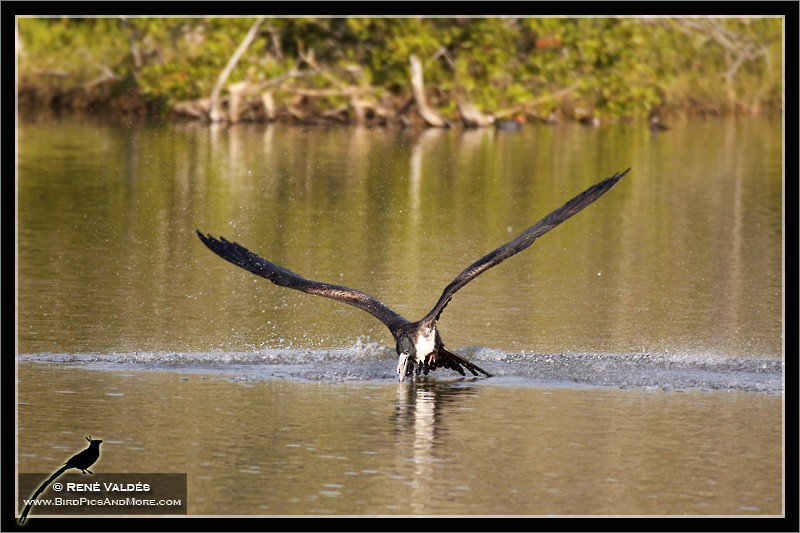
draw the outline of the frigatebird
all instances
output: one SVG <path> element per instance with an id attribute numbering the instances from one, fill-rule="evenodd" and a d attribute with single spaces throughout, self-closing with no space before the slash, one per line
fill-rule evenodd
<path id="1" fill-rule="evenodd" d="M 238 244 L 222 237 L 218 239 L 197 230 L 197 234 L 202 242 L 215 253 L 224 259 L 252 273 L 265 278 L 277 285 L 328 298 L 357 307 L 371 314 L 387 326 L 395 340 L 398 355 L 397 376 L 401 382 L 406 376 L 426 374 L 438 368 L 448 368 L 465 375 L 464 368 L 475 376 L 479 374 L 489 377 L 489 373 L 446 348 L 437 329 L 437 321 L 455 293 L 482 273 L 531 246 L 535 240 L 559 225 L 591 204 L 612 187 L 629 172 L 630 168 L 602 181 L 579 194 L 510 241 L 485 255 L 464 269 L 444 290 L 433 308 L 420 320 L 413 322 L 408 320 L 371 295 L 345 286 L 310 280 L 265 259 Z"/>

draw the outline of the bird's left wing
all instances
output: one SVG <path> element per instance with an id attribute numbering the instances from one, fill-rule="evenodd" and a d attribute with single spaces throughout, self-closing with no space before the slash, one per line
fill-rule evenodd
<path id="1" fill-rule="evenodd" d="M 425 319 L 438 318 L 453 295 L 457 291 L 483 272 L 531 246 L 536 239 L 559 225 L 591 204 L 612 187 L 624 176 L 629 172 L 630 168 L 602 181 L 581 193 L 551 213 L 509 242 L 492 251 L 470 265 L 455 278 L 444 290 L 439 300 L 430 312 L 426 315 Z"/>
<path id="2" fill-rule="evenodd" d="M 202 242 L 215 253 L 224 259 L 252 273 L 265 278 L 277 285 L 328 298 L 357 307 L 371 314 L 385 324 L 393 334 L 397 328 L 408 323 L 408 321 L 375 298 L 363 292 L 343 286 L 309 280 L 285 268 L 275 264 L 259 256 L 240 245 L 224 238 L 216 239 L 209 234 L 205 235 L 198 230 L 197 234 Z"/>

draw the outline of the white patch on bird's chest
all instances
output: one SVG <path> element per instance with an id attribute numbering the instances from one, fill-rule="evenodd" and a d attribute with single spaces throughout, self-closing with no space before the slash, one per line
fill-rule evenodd
<path id="1" fill-rule="evenodd" d="M 418 336 L 415 342 L 415 362 L 422 362 L 426 356 L 433 352 L 435 347 L 435 342 L 436 330 L 424 328 L 422 332 Z"/>

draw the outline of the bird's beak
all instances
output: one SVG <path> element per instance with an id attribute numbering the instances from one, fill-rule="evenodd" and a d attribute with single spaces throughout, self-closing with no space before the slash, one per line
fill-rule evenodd
<path id="1" fill-rule="evenodd" d="M 397 368 L 398 378 L 400 382 L 404 381 L 409 360 L 409 353 L 401 353 L 399 357 L 398 364 Z"/>

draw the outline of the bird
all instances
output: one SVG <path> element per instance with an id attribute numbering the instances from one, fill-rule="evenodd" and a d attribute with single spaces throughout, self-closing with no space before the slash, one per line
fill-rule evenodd
<path id="1" fill-rule="evenodd" d="M 649 128 L 652 134 L 656 134 L 665 131 L 669 130 L 669 127 L 664 124 L 661 120 L 661 117 L 655 113 L 651 113 L 649 120 Z"/>
<path id="2" fill-rule="evenodd" d="M 491 377 L 490 373 L 445 347 L 437 327 L 438 320 L 455 293 L 485 271 L 530 247 L 534 241 L 588 206 L 609 190 L 632 169 L 628 168 L 605 179 L 579 194 L 508 242 L 490 252 L 468 266 L 447 285 L 433 308 L 421 319 L 413 322 L 403 317 L 379 300 L 364 292 L 344 286 L 311 280 L 267 260 L 235 242 L 196 230 L 197 236 L 209 249 L 222 258 L 254 274 L 265 278 L 276 285 L 332 299 L 364 310 L 387 326 L 395 341 L 395 348 L 398 355 L 397 378 L 401 383 L 408 376 L 426 374 L 439 368 L 448 368 L 466 377 L 465 369 L 475 376 Z"/>
<path id="3" fill-rule="evenodd" d="M 520 131 L 522 128 L 522 124 L 526 122 L 526 117 L 522 115 L 518 115 L 508 119 L 499 119 L 494 122 L 495 128 L 502 131 Z"/>
<path id="4" fill-rule="evenodd" d="M 88 469 L 98 460 L 100 453 L 100 445 L 103 441 L 99 439 L 92 439 L 90 435 L 85 439 L 89 442 L 89 446 L 66 461 L 62 467 L 54 473 L 44 482 L 40 486 L 30 499 L 24 509 L 19 519 L 19 524 L 24 524 L 28 515 L 34 500 L 45 490 L 48 485 L 66 471 L 72 468 L 78 469 L 85 474 L 94 474 Z"/>

